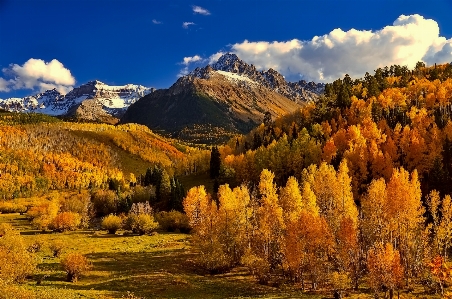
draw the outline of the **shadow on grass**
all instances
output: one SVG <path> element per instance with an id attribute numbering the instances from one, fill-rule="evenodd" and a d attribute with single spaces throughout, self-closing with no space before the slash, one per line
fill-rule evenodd
<path id="1" fill-rule="evenodd" d="M 193 257 L 192 253 L 180 250 L 174 250 L 170 251 L 147 252 L 121 253 L 95 253 L 86 255 L 93 265 L 92 271 L 87 273 L 81 279 L 78 283 L 64 283 L 65 277 L 60 265 L 56 263 L 47 264 L 41 269 L 45 272 L 50 271 L 58 271 L 60 272 L 50 274 L 45 280 L 45 285 L 60 288 L 64 288 L 76 290 L 87 290 L 110 291 L 123 293 L 130 291 L 141 296 L 155 296 L 155 291 L 163 291 L 169 288 L 173 288 L 179 284 L 185 286 L 189 284 L 185 279 L 182 279 L 178 276 L 185 275 L 191 275 L 190 271 L 191 267 L 187 261 Z"/>
<path id="2" fill-rule="evenodd" d="M 255 284 L 245 272 L 245 279 L 242 273 L 232 273 L 227 278 L 223 275 L 200 275 L 193 260 L 196 255 L 192 252 L 182 249 L 151 252 L 135 252 L 113 253 L 109 252 L 95 253 L 86 255 L 93 265 L 92 271 L 82 276 L 78 283 L 68 283 L 64 281 L 66 277 L 59 266 L 52 263 L 46 270 L 56 270 L 60 272 L 50 274 L 42 285 L 58 288 L 71 289 L 75 291 L 86 291 L 93 290 L 103 292 L 115 292 L 120 297 L 129 291 L 140 297 L 151 298 L 221 298 L 234 296 L 251 295 L 256 293 Z"/>
<path id="3" fill-rule="evenodd" d="M 135 235 L 129 235 L 111 234 L 103 234 L 95 233 L 88 236 L 91 238 L 98 238 L 102 239 L 111 238 L 130 237 L 128 236 L 132 237 Z"/>

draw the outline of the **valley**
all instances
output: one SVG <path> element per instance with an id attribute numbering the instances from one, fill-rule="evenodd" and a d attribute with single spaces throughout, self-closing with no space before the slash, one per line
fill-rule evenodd
<path id="1" fill-rule="evenodd" d="M 440 298 L 449 296 L 452 217 L 450 178 L 452 171 L 452 65 L 418 66 L 413 70 L 397 65 L 380 68 L 360 79 L 351 79 L 348 75 L 324 85 L 287 82 L 271 70 L 262 73 L 233 55 L 225 54 L 216 63 L 180 78 L 170 89 L 154 90 L 132 103 L 115 126 L 98 115 L 91 119 L 27 112 L 0 112 L 0 257 L 0 283 L 4 291 L 0 298 L 55 298 L 61 294 L 68 298 L 320 298 L 330 297 L 371 298 L 377 296 Z M 98 90 L 118 91 L 96 81 L 91 84 L 105 100 L 117 95 L 106 95 Z M 100 106 L 106 114 L 107 105 L 94 97 L 79 104 Z"/>

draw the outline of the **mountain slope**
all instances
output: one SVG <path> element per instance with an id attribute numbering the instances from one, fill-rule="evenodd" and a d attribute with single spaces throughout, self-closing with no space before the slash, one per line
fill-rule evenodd
<path id="1" fill-rule="evenodd" d="M 130 105 L 142 97 L 154 91 L 154 88 L 149 88 L 139 85 L 128 84 L 123 86 L 110 86 L 99 81 L 91 81 L 74 89 L 64 96 L 56 90 L 51 90 L 31 96 L 20 98 L 11 98 L 3 100 L 0 99 L 0 108 L 4 109 L 11 112 L 36 112 L 56 116 L 64 115 L 92 121 L 101 121 L 106 118 L 120 117 Z M 77 108 L 88 99 L 85 109 L 80 110 L 76 113 Z"/>
<path id="2" fill-rule="evenodd" d="M 215 64 L 196 69 L 186 76 L 181 77 L 169 89 L 159 90 L 144 97 L 129 107 L 121 120 L 122 123 L 134 122 L 146 125 L 153 129 L 188 141 L 206 143 L 214 143 L 228 139 L 234 134 L 248 132 L 254 127 L 262 122 L 265 113 L 269 112 L 274 118 L 296 110 L 302 106 L 306 101 L 314 100 L 323 89 L 323 85 L 314 85 L 318 89 L 317 93 L 303 88 L 298 84 L 298 93 L 277 71 L 258 72 L 254 66 L 246 64 L 233 54 L 225 54 Z"/>

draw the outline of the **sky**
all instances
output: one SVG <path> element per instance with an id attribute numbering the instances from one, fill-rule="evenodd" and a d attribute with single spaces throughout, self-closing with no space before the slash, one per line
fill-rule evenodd
<path id="1" fill-rule="evenodd" d="M 452 62 L 452 0 L 446 0 L 347 0 L 293 0 L 126 0 L 0 0 L 0 98 L 21 97 L 54 88 L 64 93 L 91 80 L 98 80 L 111 85 L 140 84 L 148 87 L 168 88 L 182 75 L 215 61 L 221 54 L 230 52 L 261 70 L 276 69 L 290 81 L 305 80 L 319 82 L 331 82 L 347 73 L 353 78 L 363 77 L 366 72 L 372 73 L 376 68 L 396 64 L 413 67 L 418 60 L 428 64 Z"/>

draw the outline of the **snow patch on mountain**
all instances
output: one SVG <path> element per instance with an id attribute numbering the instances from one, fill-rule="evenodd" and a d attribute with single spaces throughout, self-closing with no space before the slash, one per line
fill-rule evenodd
<path id="1" fill-rule="evenodd" d="M 253 84 L 257 84 L 256 82 L 245 76 L 234 73 L 218 70 L 216 72 L 224 76 L 229 80 L 233 82 L 242 81 Z"/>

